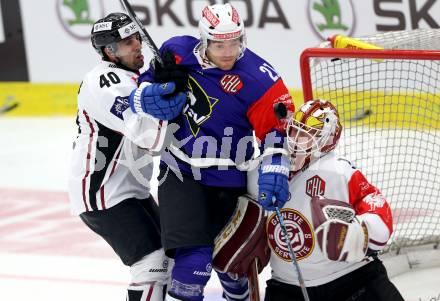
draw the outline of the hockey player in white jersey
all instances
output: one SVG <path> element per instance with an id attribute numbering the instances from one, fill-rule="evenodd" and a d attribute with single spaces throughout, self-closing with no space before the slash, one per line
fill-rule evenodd
<path id="1" fill-rule="evenodd" d="M 292 157 L 292 170 L 289 178 L 289 188 L 290 198 L 285 204 L 272 199 L 261 203 L 265 209 L 271 211 L 279 207 L 294 251 L 311 301 L 380 300 L 386 301 L 403 300 L 399 292 L 389 280 L 384 266 L 377 256 L 377 252 L 385 246 L 393 230 L 391 210 L 387 202 L 378 189 L 368 182 L 362 173 L 347 159 L 338 155 L 334 150 L 340 137 L 342 129 L 337 110 L 329 101 L 313 100 L 305 103 L 288 119 L 287 134 L 287 144 Z M 267 224 L 267 232 L 271 253 L 270 265 L 272 270 L 272 277 L 267 282 L 265 301 L 304 300 L 297 272 L 293 264 L 279 220 L 275 212 L 269 212 Z M 255 176 L 250 174 L 249 189 L 255 195 L 256 183 Z"/>
<path id="2" fill-rule="evenodd" d="M 101 62 L 86 75 L 80 87 L 78 95 L 78 135 L 74 144 L 69 181 L 69 194 L 73 213 L 80 216 L 81 220 L 92 230 L 105 239 L 126 266 L 130 267 L 131 277 L 126 300 L 133 301 L 147 300 L 158 301 L 163 300 L 163 292 L 168 276 L 168 259 L 165 255 L 161 244 L 158 206 L 151 196 L 149 183 L 153 168 L 152 153 L 160 152 L 164 139 L 164 128 L 169 120 L 179 115 L 186 100 L 186 94 L 176 90 L 176 83 L 154 84 L 137 88 L 137 79 L 139 70 L 144 64 L 142 53 L 142 41 L 136 25 L 124 13 L 113 13 L 94 23 L 91 35 L 92 45 L 102 58 Z M 185 82 L 185 74 L 181 74 L 181 80 Z"/>

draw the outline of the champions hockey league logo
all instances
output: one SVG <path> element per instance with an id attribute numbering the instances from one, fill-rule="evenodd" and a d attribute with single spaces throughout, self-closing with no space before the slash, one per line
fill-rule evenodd
<path id="1" fill-rule="evenodd" d="M 315 244 L 314 236 L 311 225 L 301 213 L 293 209 L 287 208 L 280 209 L 280 211 L 284 219 L 285 224 L 290 240 L 292 248 L 296 255 L 297 261 L 308 257 L 312 253 Z M 284 235 L 278 219 L 275 212 L 268 218 L 267 231 L 269 244 L 273 252 L 281 259 L 285 261 L 292 261 Z"/>
<path id="2" fill-rule="evenodd" d="M 226 93 L 233 94 L 237 93 L 243 86 L 243 83 L 239 75 L 224 75 L 220 81 L 220 84 L 222 88 Z"/>
<path id="3" fill-rule="evenodd" d="M 325 192 L 325 188 L 326 184 L 324 180 L 319 177 L 319 176 L 316 175 L 306 181 L 306 194 L 311 197 L 318 196 L 323 196 Z"/>

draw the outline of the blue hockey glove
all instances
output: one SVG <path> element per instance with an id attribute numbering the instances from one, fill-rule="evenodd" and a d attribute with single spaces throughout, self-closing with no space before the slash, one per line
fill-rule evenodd
<path id="1" fill-rule="evenodd" d="M 288 179 L 290 163 L 289 159 L 285 158 L 280 154 L 275 154 L 264 159 L 259 170 L 259 177 L 258 182 L 259 188 L 258 201 L 265 210 L 274 211 L 275 207 L 282 208 L 289 198 L 289 186 Z"/>
<path id="2" fill-rule="evenodd" d="M 132 111 L 139 114 L 146 113 L 160 120 L 171 120 L 178 116 L 181 112 L 186 102 L 187 97 L 186 93 L 180 92 L 176 94 L 173 94 L 175 90 L 175 84 L 171 82 L 167 83 L 155 83 L 151 84 L 147 83 L 143 83 L 140 87 L 131 93 L 129 99 L 130 106 Z"/>

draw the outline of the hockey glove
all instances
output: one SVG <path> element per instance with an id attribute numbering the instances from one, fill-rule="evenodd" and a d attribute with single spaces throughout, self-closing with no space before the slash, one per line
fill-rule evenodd
<path id="1" fill-rule="evenodd" d="M 289 188 L 288 179 L 290 160 L 278 153 L 264 158 L 261 166 L 259 170 L 259 175 L 258 184 L 259 188 L 258 201 L 265 210 L 274 211 L 275 207 L 282 208 L 289 198 Z"/>
<path id="2" fill-rule="evenodd" d="M 188 74 L 184 67 L 177 64 L 175 58 L 174 54 L 170 51 L 165 51 L 162 55 L 163 66 L 157 61 L 155 61 L 155 67 L 153 77 L 155 82 L 161 83 L 174 82 L 176 86 L 176 92 L 180 92 L 187 91 L 188 78 Z"/>
<path id="3" fill-rule="evenodd" d="M 139 88 L 135 90 L 130 94 L 129 101 L 131 109 L 133 112 L 141 115 L 146 113 L 160 120 L 170 120 L 176 118 L 181 112 L 186 102 L 187 94 L 182 92 L 175 93 L 175 85 L 173 82 L 160 84 L 158 83 L 152 84 L 144 81 Z"/>
<path id="4" fill-rule="evenodd" d="M 321 249 L 323 256 L 332 261 L 359 262 L 365 257 L 367 250 L 369 238 L 368 233 L 368 229 L 364 220 L 364 215 L 358 216 L 352 206 L 348 203 L 336 200 L 333 200 L 318 196 L 311 199 L 312 219 L 318 244 Z"/>

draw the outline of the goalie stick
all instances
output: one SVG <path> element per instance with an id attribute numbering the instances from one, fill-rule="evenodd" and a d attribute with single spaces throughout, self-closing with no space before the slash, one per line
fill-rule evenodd
<path id="1" fill-rule="evenodd" d="M 248 274 L 249 293 L 250 301 L 260 301 L 259 283 L 258 280 L 258 262 L 257 258 L 255 258 L 252 263 L 252 264 L 249 269 Z"/>
<path id="2" fill-rule="evenodd" d="M 297 272 L 299 282 L 304 298 L 305 301 L 310 301 L 305 284 L 298 262 L 296 258 L 296 255 L 292 248 L 290 239 L 284 221 L 284 219 L 281 213 L 279 208 L 276 206 L 275 208 L 277 217 L 279 221 L 281 228 L 285 238 L 285 244 L 286 242 L 288 248 L 289 254 L 292 259 L 293 264 Z"/>
<path id="3" fill-rule="evenodd" d="M 296 255 L 292 248 L 290 239 L 284 221 L 283 217 L 278 206 L 275 207 L 276 214 L 280 224 L 283 233 L 285 238 L 285 242 L 287 245 L 290 257 L 292 258 L 292 262 L 296 270 L 298 275 L 298 279 L 305 301 L 310 301 L 306 288 L 304 280 L 297 260 Z M 286 118 L 288 114 L 286 106 L 282 103 L 276 103 L 273 108 L 275 114 L 279 120 Z"/>
<path id="4" fill-rule="evenodd" d="M 153 55 L 155 60 L 159 62 L 162 66 L 163 64 L 162 59 L 158 48 L 153 40 L 142 24 L 138 17 L 136 15 L 132 7 L 128 1 L 129 0 L 120 0 L 120 2 L 123 7 L 132 20 L 138 27 L 140 31 L 144 41 L 150 49 Z"/>

